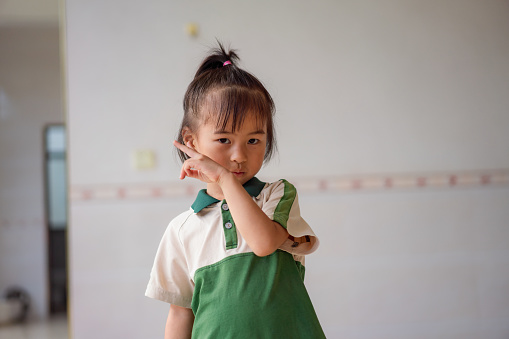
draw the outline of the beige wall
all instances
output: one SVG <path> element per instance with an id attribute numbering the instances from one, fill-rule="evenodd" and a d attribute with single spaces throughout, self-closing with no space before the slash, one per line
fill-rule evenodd
<path id="1" fill-rule="evenodd" d="M 182 95 L 206 49 L 217 37 L 238 49 L 244 65 L 265 83 L 276 99 L 280 157 L 259 174 L 262 179 L 285 177 L 294 181 L 301 192 L 302 211 L 322 239 L 321 248 L 307 260 L 307 285 L 328 338 L 501 338 L 509 336 L 509 271 L 508 182 L 509 108 L 509 43 L 509 6 L 503 1 L 320 1 L 316 2 L 272 1 L 253 2 L 121 1 L 96 2 L 67 0 L 67 67 L 71 202 L 70 212 L 71 318 L 74 338 L 161 338 L 168 306 L 143 296 L 156 247 L 168 221 L 189 206 L 196 188 L 189 182 L 180 183 L 170 142 L 179 128 Z M 135 149 L 152 149 L 158 162 L 154 170 L 136 171 L 129 162 Z M 200 35 L 194 39 L 185 34 L 185 25 L 191 21 L 200 24 Z M 501 170 L 489 177 L 483 169 Z"/>
<path id="2" fill-rule="evenodd" d="M 36 26 L 0 26 L 0 268 L 0 294 L 12 286 L 20 286 L 28 292 L 31 298 L 33 316 L 40 318 L 48 314 L 47 248 L 46 239 L 47 235 L 45 222 L 43 166 L 44 162 L 43 136 L 44 128 L 49 123 L 63 123 L 63 114 L 60 90 L 60 68 L 59 31 L 57 25 L 40 25 Z"/>

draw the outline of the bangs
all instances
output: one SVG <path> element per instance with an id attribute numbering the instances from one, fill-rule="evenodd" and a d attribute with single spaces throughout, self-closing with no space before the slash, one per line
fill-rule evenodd
<path id="1" fill-rule="evenodd" d="M 247 116 L 254 117 L 257 123 L 260 128 L 267 127 L 268 130 L 272 124 L 272 120 L 273 108 L 270 100 L 261 91 L 239 86 L 232 86 L 228 87 L 224 87 L 214 90 L 210 90 L 206 97 L 201 104 L 199 109 L 202 113 L 203 122 L 215 121 L 217 129 L 224 130 L 230 128 L 233 133 L 240 128 Z"/>

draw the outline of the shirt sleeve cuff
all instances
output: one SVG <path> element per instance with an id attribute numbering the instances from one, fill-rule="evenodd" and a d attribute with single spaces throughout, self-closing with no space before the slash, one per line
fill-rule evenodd
<path id="1" fill-rule="evenodd" d="M 187 297 L 172 293 L 152 284 L 149 284 L 146 289 L 145 296 L 175 305 L 187 308 L 191 308 L 191 304 L 192 298 Z"/>
<path id="2" fill-rule="evenodd" d="M 319 245 L 319 241 L 317 237 L 310 235 L 311 242 L 305 242 L 299 244 L 292 240 L 288 238 L 285 241 L 280 247 L 280 249 L 295 255 L 307 255 L 313 253 L 317 249 Z"/>

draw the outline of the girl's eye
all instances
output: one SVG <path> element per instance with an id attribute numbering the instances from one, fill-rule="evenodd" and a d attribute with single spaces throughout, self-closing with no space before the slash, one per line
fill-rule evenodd
<path id="1" fill-rule="evenodd" d="M 258 139 L 250 139 L 248 142 L 248 144 L 254 145 L 255 144 L 259 143 L 260 140 Z"/>
<path id="2" fill-rule="evenodd" d="M 226 138 L 221 138 L 217 140 L 222 144 L 228 144 L 229 142 L 230 141 Z"/>

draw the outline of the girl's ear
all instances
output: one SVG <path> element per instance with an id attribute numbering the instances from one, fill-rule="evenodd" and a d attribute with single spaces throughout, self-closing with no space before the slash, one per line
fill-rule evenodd
<path id="1" fill-rule="evenodd" d="M 194 149 L 194 142 L 195 138 L 189 127 L 184 127 L 182 131 L 182 138 L 185 145 Z"/>

